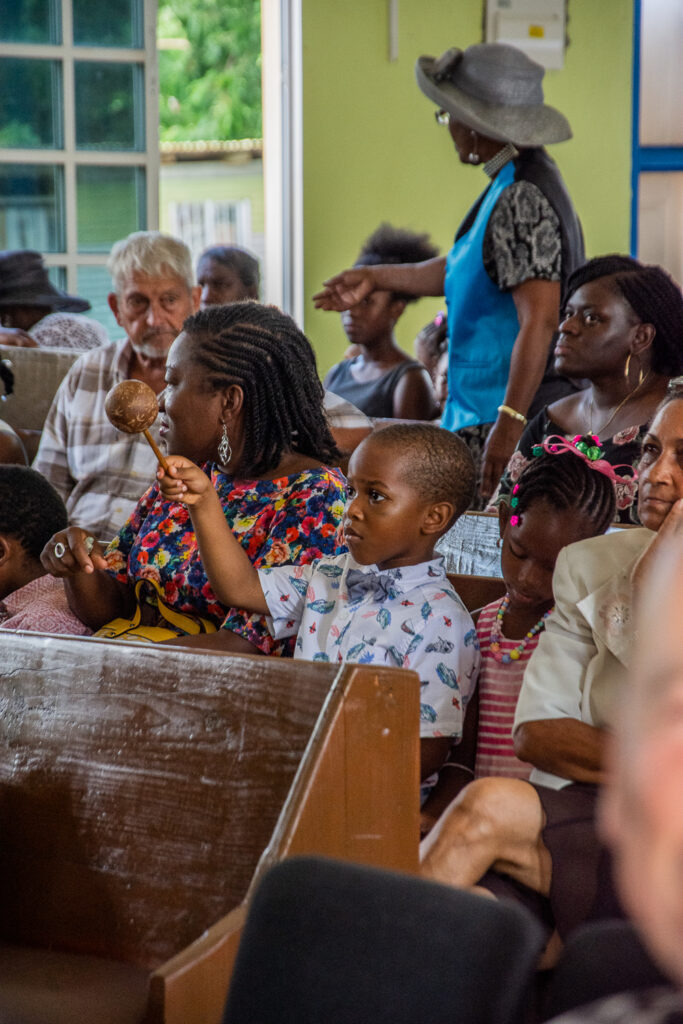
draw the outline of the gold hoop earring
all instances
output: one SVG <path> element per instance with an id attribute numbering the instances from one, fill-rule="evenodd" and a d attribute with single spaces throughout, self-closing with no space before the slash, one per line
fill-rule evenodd
<path id="1" fill-rule="evenodd" d="M 624 372 L 624 377 L 627 382 L 629 381 L 629 375 L 630 365 L 632 356 L 629 352 L 626 362 Z"/>

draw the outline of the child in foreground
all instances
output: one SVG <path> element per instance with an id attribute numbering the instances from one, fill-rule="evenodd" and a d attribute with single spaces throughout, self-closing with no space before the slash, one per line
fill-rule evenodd
<path id="1" fill-rule="evenodd" d="M 69 609 L 62 581 L 46 574 L 40 558 L 43 548 L 55 533 L 66 528 L 68 519 L 64 502 L 49 482 L 35 470 L 20 465 L 0 465 L 0 629 L 83 635 L 91 632 Z"/>
<path id="2" fill-rule="evenodd" d="M 512 729 L 517 700 L 527 666 L 553 607 L 552 577 L 559 552 L 565 545 L 605 533 L 614 518 L 616 503 L 614 470 L 600 459 L 594 437 L 574 438 L 573 442 L 551 437 L 533 449 L 534 457 L 521 476 L 508 500 L 499 506 L 502 575 L 507 589 L 504 597 L 485 606 L 478 614 L 476 627 L 481 651 L 481 666 L 476 690 L 468 707 L 462 743 L 455 757 L 446 764 L 422 816 L 434 823 L 456 794 L 473 778 L 493 776 L 527 779 L 533 767 L 515 757 Z"/>
<path id="3" fill-rule="evenodd" d="M 479 652 L 472 620 L 445 574 L 443 560 L 434 553 L 435 543 L 467 508 L 474 492 L 474 466 L 467 447 L 456 435 L 428 424 L 395 424 L 375 432 L 354 451 L 349 464 L 347 498 L 343 527 L 348 554 L 321 558 L 307 565 L 255 569 L 227 524 L 210 480 L 196 465 L 181 456 L 168 456 L 169 472 L 158 469 L 161 490 L 168 500 L 184 502 L 189 508 L 205 570 L 217 598 L 228 606 L 236 605 L 269 616 L 269 627 L 276 639 L 296 635 L 295 657 L 324 661 L 369 663 L 413 669 L 421 680 L 421 779 L 431 781 L 446 758 L 452 742 L 462 735 L 464 709 L 479 672 Z"/>

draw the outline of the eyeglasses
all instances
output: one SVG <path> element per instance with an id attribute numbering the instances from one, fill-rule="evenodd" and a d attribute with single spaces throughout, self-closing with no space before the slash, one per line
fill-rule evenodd
<path id="1" fill-rule="evenodd" d="M 448 126 L 450 122 L 450 116 L 449 112 L 443 109 L 439 109 L 434 112 L 434 116 L 437 123 L 441 126 Z"/>

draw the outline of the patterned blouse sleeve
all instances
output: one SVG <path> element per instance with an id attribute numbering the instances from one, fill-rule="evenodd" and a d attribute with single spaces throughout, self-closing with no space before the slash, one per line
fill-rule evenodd
<path id="1" fill-rule="evenodd" d="M 508 291 L 530 279 L 557 281 L 561 280 L 561 235 L 559 218 L 549 201 L 535 184 L 527 181 L 518 181 L 507 187 L 502 193 L 490 217 L 485 234 L 482 253 L 485 268 L 494 284 L 502 291 Z"/>
<path id="2" fill-rule="evenodd" d="M 143 495 L 128 520 L 108 546 L 105 555 L 108 564 L 107 572 L 120 582 L 131 583 L 128 566 L 128 560 L 132 547 L 144 521 L 147 517 L 153 505 L 158 492 L 156 484 L 153 484 Z"/>
<path id="3" fill-rule="evenodd" d="M 276 511 L 260 552 L 252 562 L 256 568 L 287 564 L 305 564 L 325 555 L 340 554 L 344 549 L 338 547 L 337 536 L 345 505 L 345 491 L 341 478 L 331 472 L 309 474 L 299 489 L 290 491 L 286 502 Z M 233 608 L 228 611 L 222 627 L 244 637 L 265 654 L 289 654 L 293 653 L 294 637 L 278 642 L 269 631 L 264 616 L 252 615 L 243 610 Z"/>
<path id="4" fill-rule="evenodd" d="M 546 407 L 530 420 L 523 432 L 517 447 L 510 458 L 496 490 L 486 511 L 496 511 L 501 503 L 508 503 L 508 499 L 513 487 L 531 460 L 533 446 L 541 442 L 547 434 L 548 430 L 549 420 Z"/>

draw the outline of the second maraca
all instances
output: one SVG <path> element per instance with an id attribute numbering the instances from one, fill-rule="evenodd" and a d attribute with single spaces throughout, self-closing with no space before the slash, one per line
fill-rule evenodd
<path id="1" fill-rule="evenodd" d="M 142 381 L 132 379 L 122 381 L 112 387 L 105 398 L 105 411 L 109 420 L 118 429 L 128 434 L 143 433 L 164 470 L 168 472 L 168 464 L 149 431 L 159 412 L 157 398 L 151 387 Z"/>

